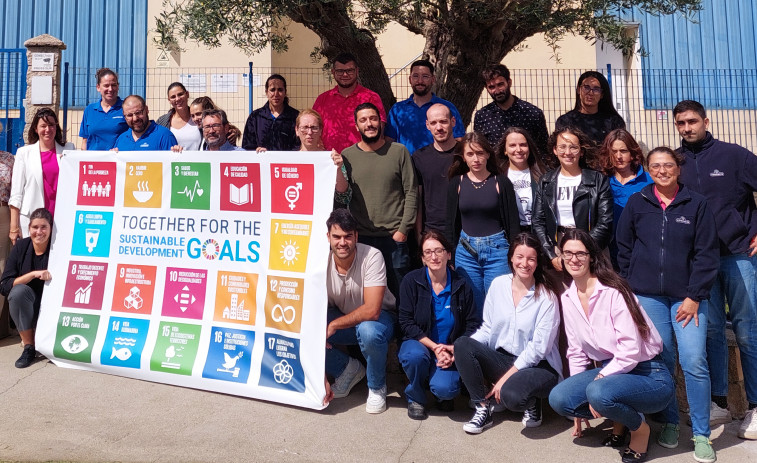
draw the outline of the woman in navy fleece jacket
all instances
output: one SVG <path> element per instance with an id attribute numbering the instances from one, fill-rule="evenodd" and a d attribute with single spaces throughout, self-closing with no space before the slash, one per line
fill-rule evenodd
<path id="1" fill-rule="evenodd" d="M 631 196 L 620 218 L 616 235 L 619 250 L 618 261 L 621 276 L 626 278 L 663 339 L 663 359 L 671 372 L 675 371 L 676 354 L 674 336 L 678 346 L 678 355 L 685 378 L 695 445 L 695 453 L 700 457 L 706 453 L 715 454 L 709 442 L 710 383 L 706 354 L 707 324 L 707 298 L 717 275 L 719 264 L 719 250 L 715 220 L 707 205 L 705 198 L 678 182 L 683 156 L 666 147 L 651 150 L 647 158 L 649 172 L 654 182 Z M 673 448 L 678 445 L 678 409 L 676 400 L 672 400 L 667 409 L 662 412 L 666 421 L 657 440 L 662 447 Z M 707 458 L 697 461 L 711 461 Z"/>

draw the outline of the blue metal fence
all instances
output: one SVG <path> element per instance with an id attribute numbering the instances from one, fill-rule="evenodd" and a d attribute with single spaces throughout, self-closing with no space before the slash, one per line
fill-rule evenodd
<path id="1" fill-rule="evenodd" d="M 0 123 L 4 126 L 0 130 L 0 150 L 14 153 L 18 147 L 23 145 L 23 135 L 25 116 L 25 110 L 23 104 L 27 87 L 26 83 L 27 61 L 25 49 L 0 49 Z"/>

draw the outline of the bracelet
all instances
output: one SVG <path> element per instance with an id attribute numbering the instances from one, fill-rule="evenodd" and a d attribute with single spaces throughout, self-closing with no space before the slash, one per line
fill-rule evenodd
<path id="1" fill-rule="evenodd" d="M 10 233 L 16 233 L 20 232 L 20 228 L 17 228 L 13 230 L 10 230 Z"/>

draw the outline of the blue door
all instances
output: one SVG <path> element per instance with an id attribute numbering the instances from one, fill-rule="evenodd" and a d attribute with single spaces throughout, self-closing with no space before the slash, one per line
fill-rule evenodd
<path id="1" fill-rule="evenodd" d="M 3 127 L 0 131 L 0 150 L 16 153 L 17 148 L 24 145 L 23 133 L 25 124 L 25 109 L 23 103 L 27 90 L 26 80 L 27 66 L 26 49 L 0 49 L 0 123 Z"/>

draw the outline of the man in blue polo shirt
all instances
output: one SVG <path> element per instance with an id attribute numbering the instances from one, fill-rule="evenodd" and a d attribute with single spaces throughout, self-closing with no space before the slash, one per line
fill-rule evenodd
<path id="1" fill-rule="evenodd" d="M 149 118 L 148 108 L 144 99 L 137 95 L 130 95 L 122 102 L 124 117 L 130 129 L 120 135 L 116 141 L 115 151 L 146 151 L 169 150 L 178 143 L 175 137 L 168 129 L 157 124 Z"/>
<path id="2" fill-rule="evenodd" d="M 465 127 L 461 120 L 463 120 L 455 106 L 450 102 L 434 95 L 431 90 L 435 82 L 434 67 L 428 60 L 417 60 L 411 64 L 411 74 L 409 80 L 414 94 L 407 99 L 396 103 L 389 112 L 387 124 L 385 128 L 385 135 L 406 146 L 409 152 L 413 153 L 417 150 L 434 142 L 432 135 L 426 128 L 426 113 L 432 105 L 438 103 L 443 104 L 449 108 L 452 115 L 458 123 L 453 130 L 453 136 L 458 139 L 465 135 Z"/>

